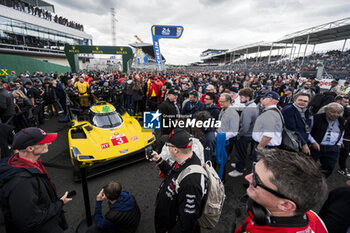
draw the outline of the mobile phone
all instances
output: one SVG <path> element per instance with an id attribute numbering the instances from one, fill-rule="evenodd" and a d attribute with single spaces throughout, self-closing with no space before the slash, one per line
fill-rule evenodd
<path id="1" fill-rule="evenodd" d="M 146 157 L 147 155 L 148 159 L 152 159 L 153 157 L 152 152 L 153 154 L 153 149 L 151 145 L 148 145 L 145 149 Z"/>
<path id="2" fill-rule="evenodd" d="M 74 190 L 70 192 L 69 192 L 67 196 L 67 198 L 71 198 L 76 195 L 76 191 Z"/>

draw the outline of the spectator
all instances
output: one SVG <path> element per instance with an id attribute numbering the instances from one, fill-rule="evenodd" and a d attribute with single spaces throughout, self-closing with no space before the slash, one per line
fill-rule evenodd
<path id="1" fill-rule="evenodd" d="M 336 80 L 332 80 L 331 83 L 331 88 L 328 90 L 331 92 L 333 92 L 337 94 L 337 95 L 341 95 L 342 93 L 340 86 L 338 85 L 338 81 Z"/>
<path id="2" fill-rule="evenodd" d="M 124 106 L 128 111 L 134 108 L 133 92 L 134 80 L 133 82 L 132 77 L 128 78 L 130 79 L 123 81 L 125 82 L 124 87 L 124 98 L 125 96 L 124 102 Z"/>
<path id="3" fill-rule="evenodd" d="M 177 193 L 175 189 L 176 185 L 175 182 L 181 172 L 187 167 L 194 164 L 200 165 L 201 163 L 196 154 L 192 152 L 192 144 L 189 133 L 182 129 L 174 129 L 169 136 L 167 144 L 170 153 L 176 162 L 171 166 L 164 162 L 160 156 L 155 152 L 153 152 L 153 158 L 149 160 L 156 162 L 163 174 L 167 174 L 159 189 L 156 202 L 155 213 L 155 229 L 156 233 L 171 232 L 190 232 L 197 233 L 201 231 L 197 220 L 200 216 L 208 188 L 208 182 L 206 178 L 203 174 L 195 173 L 191 174 L 181 182 Z"/>
<path id="4" fill-rule="evenodd" d="M 214 165 L 215 163 L 214 155 L 216 139 L 215 138 L 215 129 L 211 128 L 201 128 L 195 127 L 190 129 L 193 136 L 199 139 L 201 143 L 204 148 L 204 162 L 209 161 L 213 161 Z M 195 113 L 193 117 L 198 121 L 202 121 L 203 122 L 211 118 L 213 118 L 212 117 L 208 111 L 200 111 Z"/>
<path id="5" fill-rule="evenodd" d="M 180 113 L 179 106 L 178 108 L 177 101 L 176 103 L 179 94 L 177 90 L 173 89 L 172 89 L 168 92 L 167 99 L 161 104 L 160 104 L 158 108 L 160 112 L 161 112 L 164 119 L 173 120 L 174 120 L 179 117 L 178 116 Z M 162 126 L 162 135 L 167 134 L 168 134 L 171 132 L 172 128 L 163 128 Z"/>
<path id="6" fill-rule="evenodd" d="M 254 90 L 250 88 L 244 88 L 239 91 L 240 101 L 245 106 L 242 111 L 240 118 L 240 125 L 238 134 L 238 138 L 235 142 L 236 153 L 237 163 L 231 163 L 231 166 L 236 169 L 227 174 L 232 177 L 237 177 L 242 175 L 246 165 L 246 160 L 248 147 L 252 140 L 252 133 L 255 121 L 258 116 L 257 106 L 253 100 Z"/>
<path id="7" fill-rule="evenodd" d="M 215 118 L 215 120 L 218 120 L 219 115 L 220 111 L 219 107 L 215 104 L 215 94 L 213 93 L 207 93 L 204 99 L 205 103 L 205 107 L 204 110 L 208 111 L 210 113 L 211 117 Z"/>
<path id="8" fill-rule="evenodd" d="M 341 90 L 345 96 L 349 96 L 348 95 L 350 92 L 349 81 L 345 81 L 344 85 Z"/>
<path id="9" fill-rule="evenodd" d="M 345 119 L 345 124 L 344 131 L 343 142 L 340 148 L 339 159 L 338 161 L 339 167 L 338 173 L 346 177 L 346 178 L 350 178 L 350 174 L 346 166 L 346 161 L 349 155 L 350 151 L 350 115 L 348 115 Z"/>
<path id="10" fill-rule="evenodd" d="M 263 113 L 257 117 L 253 130 L 252 137 L 254 141 L 254 150 L 256 147 L 256 151 L 260 151 L 264 148 L 275 148 L 281 145 L 282 137 L 282 128 L 283 130 L 282 116 L 280 112 L 277 107 L 277 103 L 279 102 L 279 95 L 275 92 L 267 92 L 263 97 L 261 101 L 261 106 L 263 109 Z M 252 159 L 254 161 L 256 161 L 256 155 L 253 150 Z"/>
<path id="11" fill-rule="evenodd" d="M 297 90 L 295 94 L 299 93 L 300 92 L 309 94 L 311 97 L 312 98 L 315 94 L 315 93 L 311 88 L 311 83 L 310 81 L 306 81 L 303 85 L 303 87 L 301 89 Z"/>
<path id="12" fill-rule="evenodd" d="M 232 85 L 229 89 L 229 92 L 232 99 L 232 107 L 236 108 L 236 111 L 241 111 L 241 107 L 242 108 L 244 107 L 244 105 L 240 103 L 240 98 L 238 94 L 238 88 L 233 86 Z"/>
<path id="13" fill-rule="evenodd" d="M 347 186 L 343 187 L 339 187 L 331 191 L 326 201 L 323 205 L 319 213 L 319 215 L 324 222 L 327 228 L 329 233 L 349 232 L 350 228 L 350 214 L 349 210 L 350 206 L 350 183 L 348 180 Z"/>
<path id="14" fill-rule="evenodd" d="M 111 180 L 108 184 L 106 184 L 96 197 L 95 211 L 94 216 L 95 229 L 89 230 L 88 233 L 107 233 L 112 232 L 129 233 L 133 233 L 137 230 L 141 217 L 141 213 L 137 203 L 134 197 L 130 192 L 122 191 L 122 187 L 120 183 Z M 109 210 L 105 215 L 105 217 L 102 216 L 102 204 L 103 200 L 108 200 Z"/>
<path id="15" fill-rule="evenodd" d="M 232 152 L 234 144 L 235 137 L 237 136 L 239 128 L 239 115 L 234 107 L 232 107 L 231 102 L 232 104 L 232 99 L 230 95 L 226 93 L 222 93 L 219 100 L 222 108 L 220 113 L 219 115 L 219 119 L 221 122 L 221 126 L 217 130 L 218 133 L 225 133 L 225 141 L 228 141 L 228 145 L 225 148 L 228 158 Z M 223 168 L 223 173 L 222 179 L 224 183 L 225 180 L 226 171 L 225 164 L 219 164 L 224 167 Z M 219 171 L 219 174 L 221 174 L 221 171 Z"/>
<path id="16" fill-rule="evenodd" d="M 86 82 L 85 82 L 83 77 L 80 77 L 79 80 L 79 82 L 76 82 L 74 85 L 77 89 L 79 93 L 79 98 L 80 106 L 83 108 L 87 108 L 88 106 L 88 92 L 89 84 Z"/>
<path id="17" fill-rule="evenodd" d="M 204 110 L 205 106 L 202 102 L 199 101 L 198 94 L 196 91 L 191 91 L 189 94 L 189 100 L 184 106 L 182 110 L 182 114 L 185 115 L 191 115 L 191 116 L 197 112 L 197 111 L 201 111 Z"/>
<path id="18" fill-rule="evenodd" d="M 5 81 L 1 79 L 0 80 L 0 118 L 1 122 L 6 124 L 13 125 L 13 118 L 15 115 L 14 98 L 4 87 Z"/>
<path id="19" fill-rule="evenodd" d="M 28 97 L 20 90 L 15 90 L 11 93 L 14 97 L 15 102 L 16 116 L 14 119 L 15 124 L 17 132 L 24 128 L 26 128 L 30 126 L 29 122 L 29 118 L 32 118 L 33 115 L 32 110 L 33 106 Z"/>
<path id="20" fill-rule="evenodd" d="M 308 155 L 311 153 L 309 149 L 308 143 L 308 139 L 310 132 L 311 121 L 308 109 L 307 109 L 310 98 L 309 94 L 299 93 L 294 96 L 294 101 L 293 105 L 289 105 L 282 110 L 282 114 L 284 118 L 286 128 L 295 132 L 298 136 L 300 140 L 301 148 L 302 152 Z"/>
<path id="21" fill-rule="evenodd" d="M 320 218 L 311 209 L 318 205 L 327 193 L 327 185 L 324 178 L 321 174 L 319 167 L 310 157 L 301 155 L 297 153 L 276 149 L 272 150 L 262 150 L 259 154 L 259 161 L 253 165 L 252 172 L 244 178 L 250 183 L 247 189 L 248 201 L 248 211 L 249 215 L 242 225 L 235 231 L 236 233 L 245 232 L 309 232 L 326 233 L 327 230 Z"/>
<path id="22" fill-rule="evenodd" d="M 280 99 L 277 106 L 281 110 L 285 107 L 293 103 L 293 95 L 294 89 L 291 87 L 286 87 L 288 88 L 284 89 L 284 94 Z"/>
<path id="23" fill-rule="evenodd" d="M 311 136 L 309 139 L 312 145 L 311 154 L 315 161 L 320 160 L 322 168 L 326 177 L 330 176 L 333 170 L 338 159 L 339 153 L 339 146 L 342 144 L 344 131 L 344 118 L 341 116 L 343 112 L 343 108 L 340 104 L 336 103 L 329 103 L 325 108 L 325 113 L 315 115 L 313 125 L 312 124 Z"/>
<path id="24" fill-rule="evenodd" d="M 142 112 L 142 101 L 144 97 L 143 86 L 139 76 L 135 79 L 135 83 L 132 90 L 133 90 L 133 97 L 135 108 L 135 113 L 140 114 L 141 116 Z"/>
<path id="25" fill-rule="evenodd" d="M 68 228 L 62 207 L 73 199 L 67 197 L 67 191 L 59 200 L 56 193 L 56 189 L 40 159 L 41 155 L 48 152 L 48 147 L 57 137 L 57 133 L 47 133 L 38 128 L 27 128 L 15 134 L 13 142 L 13 147 L 17 152 L 12 157 L 2 160 L 0 164 L 0 202 L 5 220 L 6 231 L 19 233 L 24 232 L 42 233 L 53 232 L 62 232 Z"/>

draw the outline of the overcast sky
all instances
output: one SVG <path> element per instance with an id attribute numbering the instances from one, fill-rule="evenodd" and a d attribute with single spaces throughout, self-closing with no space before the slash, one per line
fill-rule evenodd
<path id="1" fill-rule="evenodd" d="M 180 25 L 185 28 L 181 39 L 160 39 L 160 50 L 167 60 L 167 64 L 185 64 L 200 61 L 200 53 L 208 48 L 217 49 L 229 49 L 261 41 L 274 41 L 288 34 L 322 24 L 350 17 L 350 0 L 239 0 L 114 0 L 48 0 L 48 2 L 54 4 L 56 13 L 84 25 L 85 31 L 93 36 L 93 45 L 112 45 L 110 8 L 114 7 L 116 11 L 116 17 L 118 21 L 116 25 L 117 37 L 117 45 L 125 46 L 136 41 L 133 35 L 137 35 L 145 42 L 152 43 L 151 30 L 151 25 Z M 343 41 L 332 44 L 317 46 L 316 50 L 333 48 L 341 49 Z"/>

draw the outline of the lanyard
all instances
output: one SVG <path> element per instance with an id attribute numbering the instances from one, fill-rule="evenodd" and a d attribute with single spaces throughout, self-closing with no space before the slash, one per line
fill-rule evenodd
<path id="1" fill-rule="evenodd" d="M 326 141 L 330 142 L 331 137 L 331 133 L 333 130 L 334 124 L 335 126 L 335 121 L 331 124 L 331 128 L 330 126 L 329 129 L 327 132 Z"/>

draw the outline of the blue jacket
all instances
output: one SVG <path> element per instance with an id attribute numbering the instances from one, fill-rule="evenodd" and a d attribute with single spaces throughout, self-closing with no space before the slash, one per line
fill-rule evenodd
<path id="1" fill-rule="evenodd" d="M 305 112 L 305 118 L 307 126 L 305 124 L 303 120 L 302 119 L 301 115 L 296 107 L 292 104 L 292 105 L 287 106 L 282 110 L 282 114 L 284 118 L 286 128 L 290 130 L 294 131 L 299 135 L 301 142 L 302 146 L 303 145 L 307 144 L 308 140 L 308 136 L 310 132 L 311 118 L 310 120 L 309 112 L 307 109 Z M 309 128 L 309 132 L 306 131 L 306 128 Z"/>
<path id="2" fill-rule="evenodd" d="M 135 200 L 129 192 L 122 192 L 120 195 L 119 199 L 113 204 L 112 204 L 108 202 L 110 210 L 112 210 L 120 212 L 125 212 L 129 211 L 133 209 L 135 204 Z M 94 216 L 95 224 L 97 228 L 103 228 L 101 229 L 108 228 L 114 228 L 116 225 L 102 216 L 102 201 L 96 201 Z"/>
<path id="3" fill-rule="evenodd" d="M 183 108 L 181 114 L 186 115 L 188 115 L 192 114 L 192 115 L 198 111 L 200 111 L 204 110 L 205 106 L 205 104 L 201 102 L 198 99 L 196 103 L 194 103 L 194 104 L 189 101 L 187 102 L 186 103 Z"/>
<path id="4" fill-rule="evenodd" d="M 227 140 L 226 142 L 226 133 L 217 133 L 216 144 L 215 149 L 215 153 L 217 163 L 220 165 L 218 174 L 221 179 L 222 179 L 225 165 L 228 159 L 227 153 L 226 150 L 226 146 L 227 146 L 229 141 Z"/>

